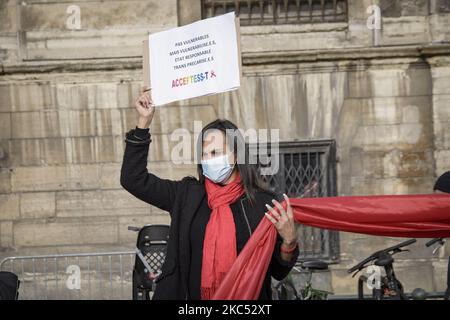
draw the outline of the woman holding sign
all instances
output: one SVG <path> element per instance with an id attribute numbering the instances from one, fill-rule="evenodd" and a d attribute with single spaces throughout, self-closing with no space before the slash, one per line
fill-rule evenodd
<path id="1" fill-rule="evenodd" d="M 280 281 L 288 274 L 295 264 L 299 253 L 297 242 L 297 232 L 290 204 L 285 211 L 279 203 L 283 198 L 269 190 L 261 179 L 255 165 L 238 161 L 239 148 L 244 148 L 247 162 L 248 155 L 243 138 L 236 126 L 228 120 L 217 120 L 204 127 L 198 140 L 197 149 L 201 163 L 197 166 L 198 178 L 188 176 L 178 181 L 165 179 L 159 177 L 147 171 L 147 160 L 151 138 L 149 129 L 155 110 L 149 93 L 146 89 L 135 102 L 139 117 L 137 126 L 126 134 L 126 145 L 121 172 L 121 185 L 134 196 L 171 214 L 171 225 L 166 257 L 161 274 L 158 278 L 153 299 L 210 299 L 265 214 L 278 230 L 277 239 L 269 267 L 260 291 L 259 299 L 271 299 L 271 276 Z M 283 195 L 288 203 L 287 196 Z"/>

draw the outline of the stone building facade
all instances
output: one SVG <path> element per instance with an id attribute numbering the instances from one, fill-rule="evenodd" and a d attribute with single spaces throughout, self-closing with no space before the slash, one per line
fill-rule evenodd
<path id="1" fill-rule="evenodd" d="M 136 235 L 126 230 L 128 225 L 171 222 L 166 213 L 135 198 L 121 188 L 119 177 L 124 148 L 124 133 L 136 125 L 137 115 L 133 106 L 142 82 L 142 42 L 147 34 L 190 23 L 208 15 L 214 1 L 188 0 L 140 0 L 120 1 L 80 0 L 76 1 L 0 0 L 0 257 L 42 254 L 131 250 L 134 245 Z M 176 143 L 169 138 L 175 129 L 182 128 L 192 131 L 194 119 L 206 123 L 219 117 L 228 118 L 242 128 L 279 128 L 281 142 L 328 140 L 336 141 L 336 195 L 361 195 L 431 193 L 435 178 L 450 168 L 450 0 L 349 0 L 337 1 L 345 19 L 303 22 L 270 20 L 261 24 L 250 19 L 240 27 L 244 78 L 239 90 L 170 104 L 157 110 L 151 129 L 153 137 L 149 158 L 149 170 L 165 178 L 177 179 L 196 172 L 194 165 L 174 165 L 170 160 L 171 149 Z M 339 232 L 339 256 L 329 270 L 313 278 L 317 286 L 342 295 L 355 294 L 357 282 L 346 273 L 347 268 L 377 250 L 398 242 L 402 239 L 369 236 Z M 434 257 L 421 239 L 397 259 L 397 272 L 408 292 L 418 286 L 430 291 L 444 290 L 449 246 Z M 375 4 L 381 10 L 381 29 L 368 27 L 374 12 L 367 8 Z M 78 18 L 81 25 L 73 29 L 72 21 Z M 251 16 L 242 7 L 242 19 Z M 318 3 L 310 12 L 320 12 Z"/>

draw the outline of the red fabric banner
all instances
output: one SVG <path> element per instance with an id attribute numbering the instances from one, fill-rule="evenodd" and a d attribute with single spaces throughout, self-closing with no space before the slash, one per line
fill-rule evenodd
<path id="1" fill-rule="evenodd" d="M 310 198 L 291 198 L 290 202 L 294 213 L 294 218 L 297 223 L 320 228 L 382 236 L 423 238 L 450 237 L 450 194 L 430 194 L 428 195 L 398 195 L 376 196 L 357 196 Z M 277 230 L 267 218 L 264 217 L 214 294 L 213 299 L 230 300 L 256 300 L 259 296 L 260 290 L 271 259 L 276 239 Z M 286 209 L 286 201 L 281 203 Z"/>

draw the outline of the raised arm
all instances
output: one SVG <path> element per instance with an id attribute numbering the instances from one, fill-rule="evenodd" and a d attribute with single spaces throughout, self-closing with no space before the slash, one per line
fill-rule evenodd
<path id="1" fill-rule="evenodd" d="M 127 132 L 125 140 L 126 144 L 121 171 L 120 182 L 123 188 L 138 198 L 163 210 L 171 212 L 174 201 L 181 182 L 167 179 L 160 178 L 153 174 L 148 172 L 147 167 L 147 163 L 150 141 L 151 143 L 151 136 L 149 132 L 149 127 L 152 121 L 155 110 L 150 97 L 149 91 L 142 91 L 140 96 L 136 101 L 135 106 L 139 115 L 139 119 L 136 128 Z"/>

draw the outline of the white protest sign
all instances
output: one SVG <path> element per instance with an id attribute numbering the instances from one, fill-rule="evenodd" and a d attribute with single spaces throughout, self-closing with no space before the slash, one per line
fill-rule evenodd
<path id="1" fill-rule="evenodd" d="M 241 63 L 239 41 L 239 21 L 232 12 L 227 14 L 202 20 L 188 25 L 149 35 L 149 40 L 144 42 L 144 84 L 150 86 L 153 102 L 157 106 L 180 100 L 237 89 L 240 85 L 241 69 Z"/>

